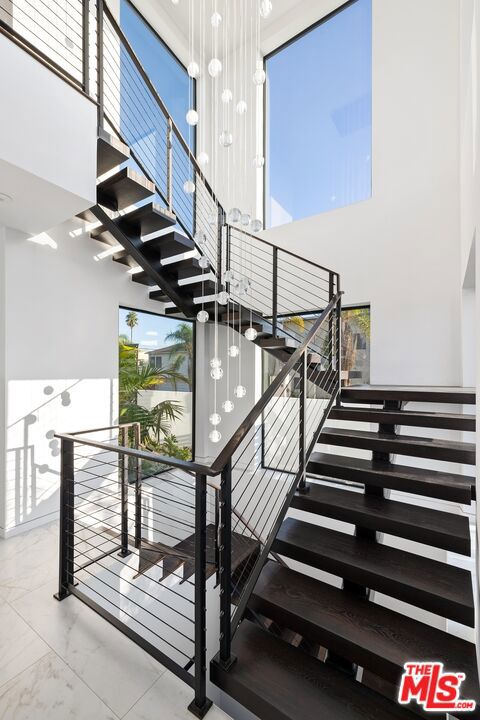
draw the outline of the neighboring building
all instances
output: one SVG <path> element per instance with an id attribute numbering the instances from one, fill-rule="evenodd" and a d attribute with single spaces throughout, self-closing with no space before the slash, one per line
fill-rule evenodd
<path id="1" fill-rule="evenodd" d="M 189 360 L 187 354 L 180 343 L 146 352 L 147 359 L 148 363 L 159 369 L 164 369 L 172 367 L 172 365 L 178 363 L 176 369 L 178 373 L 186 378 L 189 378 Z M 188 383 L 180 381 L 175 383 L 168 381 L 159 385 L 155 386 L 155 390 L 167 391 L 190 392 L 191 388 Z"/>

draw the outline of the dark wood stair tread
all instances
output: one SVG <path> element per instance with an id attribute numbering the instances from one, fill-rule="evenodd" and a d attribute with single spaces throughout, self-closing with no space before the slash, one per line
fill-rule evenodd
<path id="1" fill-rule="evenodd" d="M 210 675 L 212 682 L 263 720 L 317 720 L 321 718 L 336 720 L 413 720 L 415 716 L 408 710 L 390 701 L 347 676 L 278 638 L 250 622 L 244 621 L 233 638 L 232 651 L 238 660 L 229 671 L 223 670 L 215 661 L 211 664 Z"/>
<path id="2" fill-rule="evenodd" d="M 412 553 L 291 518 L 283 522 L 272 548 L 278 553 L 344 578 L 365 587 L 373 589 L 434 613 L 470 626 L 474 625 L 474 608 L 471 576 L 468 571 Z"/>
<path id="3" fill-rule="evenodd" d="M 420 402 L 451 403 L 458 404 L 475 404 L 475 392 L 473 388 L 452 387 L 398 386 L 373 386 L 358 386 L 341 389 L 341 398 L 347 402 L 362 402 L 366 404 L 373 402 L 382 402 L 386 400 L 397 400 L 407 402 Z"/>
<path id="4" fill-rule="evenodd" d="M 155 185 L 140 174 L 136 172 L 130 167 L 125 167 L 114 174 L 103 180 L 97 185 L 97 197 L 98 203 L 112 210 L 121 210 L 126 208 L 147 198 L 155 193 Z"/>
<path id="5" fill-rule="evenodd" d="M 293 498 L 292 507 L 322 515 L 362 527 L 402 537 L 465 555 L 470 555 L 470 536 L 469 521 L 467 517 L 454 513 L 445 512 L 417 505 L 395 501 L 346 489 L 341 489 L 310 482 L 310 490 L 308 494 L 298 494 Z"/>
<path id="6" fill-rule="evenodd" d="M 335 420 L 398 425 L 446 429 L 475 432 L 475 415 L 401 410 L 397 411 L 369 408 L 339 406 L 334 408 L 330 411 L 329 418 Z"/>
<path id="7" fill-rule="evenodd" d="M 465 464 L 475 464 L 475 444 L 448 440 L 383 433 L 327 427 L 322 430 L 318 440 L 319 443 L 411 456 Z"/>
<path id="8" fill-rule="evenodd" d="M 415 494 L 463 503 L 470 504 L 472 497 L 472 488 L 475 483 L 475 477 L 401 465 L 394 463 L 386 463 L 369 459 L 348 457 L 326 453 L 314 452 L 311 456 L 307 469 L 309 473 L 355 482 L 377 486 Z"/>
<path id="9" fill-rule="evenodd" d="M 128 146 L 123 143 L 114 136 L 100 129 L 97 141 L 97 176 L 101 176 L 129 159 L 130 153 Z"/>
<path id="10" fill-rule="evenodd" d="M 194 243 L 189 237 L 177 231 L 171 230 L 171 231 L 149 239 L 143 243 L 142 249 L 146 258 L 154 261 L 161 257 L 162 260 L 188 252 L 194 248 Z"/>
<path id="11" fill-rule="evenodd" d="M 475 645 L 448 633 L 412 619 L 394 611 L 273 562 L 268 562 L 262 571 L 249 604 L 251 609 L 271 619 L 279 625 L 293 630 L 312 642 L 316 642 L 355 663 L 396 684 L 403 673 L 403 664 L 413 658 L 420 661 L 436 660 L 444 663 L 446 669 L 465 673 L 466 679 L 462 687 L 462 694 L 464 698 L 480 700 Z"/>
<path id="12" fill-rule="evenodd" d="M 123 215 L 116 220 L 121 229 L 130 234 L 145 236 L 162 230 L 176 224 L 176 216 L 168 210 L 153 202 L 149 202 Z"/>

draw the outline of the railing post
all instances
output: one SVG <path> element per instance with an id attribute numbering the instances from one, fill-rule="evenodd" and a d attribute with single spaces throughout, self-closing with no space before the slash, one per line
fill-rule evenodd
<path id="1" fill-rule="evenodd" d="M 236 659 L 231 652 L 231 589 L 232 585 L 231 572 L 231 541 L 232 487 L 232 468 L 230 459 L 222 472 L 220 488 L 220 522 L 219 526 L 220 576 L 220 663 L 224 669 L 228 669 L 233 665 Z"/>
<path id="2" fill-rule="evenodd" d="M 217 261 L 216 265 L 217 285 L 218 289 L 222 283 L 223 267 L 223 251 L 222 249 L 225 223 L 225 216 L 222 208 L 218 205 L 218 226 L 217 249 Z"/>
<path id="3" fill-rule="evenodd" d="M 338 384 L 337 405 L 340 405 L 341 400 L 340 396 L 341 390 L 342 356 L 341 351 L 341 315 L 342 309 L 341 300 L 341 296 L 339 296 L 336 311 L 336 367 L 338 375 Z M 340 275 L 336 274 L 337 282 L 337 293 L 340 293 Z"/>
<path id="4" fill-rule="evenodd" d="M 128 556 L 130 553 L 128 545 L 128 462 L 124 453 L 119 452 L 119 479 L 121 499 L 121 550 L 119 554 L 122 558 Z M 125 448 L 127 444 L 127 428 L 121 427 L 119 431 L 119 444 Z"/>
<path id="5" fill-rule="evenodd" d="M 104 124 L 104 41 L 104 4 L 103 0 L 97 0 L 97 91 L 98 113 L 98 130 L 102 129 Z"/>
<path id="6" fill-rule="evenodd" d="M 168 208 L 172 213 L 173 205 L 173 144 L 172 140 L 173 130 L 173 126 L 171 117 L 168 117 L 167 122 L 167 140 L 166 145 L 167 159 L 166 157 L 167 164 L 166 179 L 167 185 L 166 192 Z"/>
<path id="7" fill-rule="evenodd" d="M 307 363 L 308 345 L 304 351 L 299 361 L 298 368 L 300 374 L 299 395 L 299 466 L 300 480 L 297 487 L 297 491 L 302 494 L 309 493 L 309 487 L 306 483 L 306 470 L 307 462 L 306 453 L 307 449 L 306 444 L 307 419 L 306 415 L 307 407 Z"/>
<path id="8" fill-rule="evenodd" d="M 278 308 L 278 248 L 273 246 L 272 271 L 272 331 L 273 337 L 277 337 Z"/>
<path id="9" fill-rule="evenodd" d="M 195 486 L 195 664 L 194 686 L 195 698 L 189 706 L 189 710 L 199 718 L 203 718 L 213 703 L 206 696 L 206 558 L 206 498 L 207 488 L 206 475 L 196 473 Z"/>
<path id="10" fill-rule="evenodd" d="M 61 480 L 60 491 L 60 522 L 59 545 L 59 585 L 58 592 L 53 596 L 60 601 L 70 595 L 69 586 L 73 584 L 74 566 L 74 444 L 72 440 L 68 440 L 61 438 L 61 467 L 60 476 Z"/>
<path id="11" fill-rule="evenodd" d="M 141 460 L 136 457 L 135 464 L 135 546 L 137 549 L 141 547 L 142 529 L 142 487 Z M 134 426 L 134 441 L 136 450 L 140 449 L 141 433 L 140 423 L 136 423 Z"/>
<path id="12" fill-rule="evenodd" d="M 89 26 L 89 16 L 90 0 L 83 0 L 82 13 L 82 63 L 83 85 L 83 90 L 88 96 L 90 92 L 90 49 Z"/>

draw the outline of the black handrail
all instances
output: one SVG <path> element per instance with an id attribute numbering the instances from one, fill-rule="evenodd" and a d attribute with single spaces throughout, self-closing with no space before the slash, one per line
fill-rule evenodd
<path id="1" fill-rule="evenodd" d="M 104 11 L 115 31 L 128 53 L 145 83 L 168 122 L 171 123 L 172 129 L 175 135 L 180 142 L 184 150 L 188 155 L 190 161 L 195 168 L 195 172 L 199 174 L 212 198 L 219 207 L 222 207 L 210 185 L 204 175 L 196 159 L 189 146 L 167 109 L 157 90 L 145 70 L 140 60 L 133 49 L 129 41 L 126 37 L 115 19 L 106 2 L 104 2 Z"/>
<path id="2" fill-rule="evenodd" d="M 56 433 L 54 437 L 81 443 L 88 446 L 115 451 L 121 454 L 156 463 L 169 465 L 191 473 L 205 474 L 210 477 L 218 476 L 222 472 L 237 450 L 246 436 L 284 381 L 306 351 L 311 340 L 317 334 L 320 327 L 340 300 L 342 292 L 338 292 L 320 315 L 304 339 L 269 386 L 210 466 L 205 465 L 172 457 L 98 441 L 78 437 L 79 433 L 72 434 Z"/>

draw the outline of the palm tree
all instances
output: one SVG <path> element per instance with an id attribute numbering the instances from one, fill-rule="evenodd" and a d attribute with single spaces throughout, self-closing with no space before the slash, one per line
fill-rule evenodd
<path id="1" fill-rule="evenodd" d="M 133 342 L 133 330 L 138 324 L 138 314 L 134 311 L 130 311 L 126 316 L 125 320 L 126 324 L 130 329 L 130 341 Z"/>
<path id="2" fill-rule="evenodd" d="M 178 323 L 177 328 L 166 335 L 165 340 L 169 342 L 173 341 L 175 345 L 172 349 L 170 355 L 174 357 L 174 362 L 172 367 L 176 370 L 180 367 L 184 357 L 187 356 L 187 377 L 186 381 L 190 390 L 192 389 L 193 344 L 193 330 L 192 323 Z"/>

